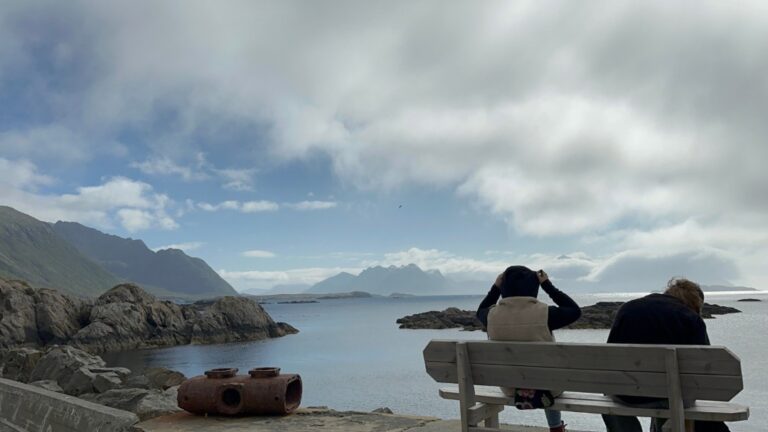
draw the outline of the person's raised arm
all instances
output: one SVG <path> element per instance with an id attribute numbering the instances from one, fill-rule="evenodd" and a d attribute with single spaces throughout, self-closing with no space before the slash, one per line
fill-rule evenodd
<path id="1" fill-rule="evenodd" d="M 499 298 L 501 294 L 500 290 L 501 280 L 503 273 L 497 277 L 496 281 L 487 294 L 479 306 L 476 315 L 483 325 L 483 326 L 487 328 L 487 318 L 491 307 L 495 305 Z"/>
<path id="2" fill-rule="evenodd" d="M 549 279 L 547 274 L 541 269 L 537 274 L 542 288 L 557 306 L 549 306 L 548 322 L 548 326 L 551 331 L 567 326 L 579 319 L 581 315 L 581 309 L 577 303 L 569 296 L 555 287 Z"/>

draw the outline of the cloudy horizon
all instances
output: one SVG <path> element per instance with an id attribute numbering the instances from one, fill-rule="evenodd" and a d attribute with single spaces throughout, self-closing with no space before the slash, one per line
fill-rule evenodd
<path id="1" fill-rule="evenodd" d="M 344 270 L 358 271 L 370 265 L 417 265 L 466 278 L 489 278 L 511 263 L 544 268 L 562 283 L 645 286 L 652 290 L 671 276 L 686 276 L 706 284 L 733 284 L 768 289 L 768 172 L 768 121 L 768 7 L 757 1 L 600 2 L 482 2 L 397 1 L 388 3 L 263 1 L 199 2 L 11 2 L 0 4 L 0 142 L 0 202 L 45 221 L 74 220 L 110 233 L 142 239 L 152 248 L 177 247 L 204 259 L 239 290 L 316 281 Z"/>

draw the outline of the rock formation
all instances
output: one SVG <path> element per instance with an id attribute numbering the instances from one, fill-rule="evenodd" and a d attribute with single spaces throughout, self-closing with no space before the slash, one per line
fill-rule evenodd
<path id="1" fill-rule="evenodd" d="M 432 311 L 410 315 L 399 319 L 395 322 L 400 325 L 400 329 L 437 329 L 460 328 L 469 331 L 483 329 L 483 325 L 475 316 L 475 311 L 470 311 L 462 310 L 452 307 L 442 311 Z"/>
<path id="2" fill-rule="evenodd" d="M 483 326 L 475 315 L 475 311 L 461 310 L 457 308 L 449 308 L 443 311 L 432 311 L 411 315 L 401 318 L 396 321 L 400 329 L 436 329 L 459 328 L 467 331 L 482 330 Z M 610 329 L 616 313 L 623 302 L 600 302 L 594 305 L 583 307 L 581 319 L 566 328 L 573 329 Z M 717 315 L 741 312 L 735 308 L 705 303 L 702 314 L 702 318 L 709 319 Z"/>
<path id="3" fill-rule="evenodd" d="M 0 348 L 27 346 L 36 347 L 65 343 L 92 352 L 118 351 L 141 348 L 179 345 L 193 343 L 198 344 L 256 340 L 296 333 L 296 329 L 285 323 L 277 323 L 252 299 L 241 297 L 227 297 L 185 305 L 159 300 L 132 283 L 118 285 L 94 300 L 84 300 L 47 289 L 32 289 L 25 282 L 0 279 Z"/>
<path id="4" fill-rule="evenodd" d="M 145 370 L 143 374 L 134 374 L 126 368 L 106 367 L 102 358 L 69 346 L 53 346 L 43 350 L 28 348 L 14 348 L 0 351 L 0 377 L 27 383 L 52 391 L 63 393 L 108 406 L 133 412 L 142 420 L 179 411 L 176 402 L 178 386 L 187 378 L 179 372 L 163 368 L 152 368 Z"/>

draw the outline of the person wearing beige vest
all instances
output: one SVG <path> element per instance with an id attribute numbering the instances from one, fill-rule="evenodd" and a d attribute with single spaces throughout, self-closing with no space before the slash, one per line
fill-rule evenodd
<path id="1" fill-rule="evenodd" d="M 554 342 L 553 330 L 564 327 L 576 321 L 581 315 L 581 309 L 568 295 L 554 287 L 544 270 L 535 271 L 523 266 L 510 266 L 498 278 L 478 308 L 477 316 L 486 328 L 489 339 L 501 341 L 546 342 Z M 559 411 L 545 409 L 545 414 L 551 432 L 565 432 L 565 427 Z M 537 299 L 539 286 L 546 292 L 555 304 L 555 306 L 549 306 Z M 508 395 L 514 395 L 514 389 L 501 388 Z"/>

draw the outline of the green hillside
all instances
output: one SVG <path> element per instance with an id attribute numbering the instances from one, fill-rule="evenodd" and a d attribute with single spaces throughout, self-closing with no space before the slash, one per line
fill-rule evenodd
<path id="1" fill-rule="evenodd" d="M 35 287 L 43 287 L 56 288 L 68 293 L 83 296 L 96 296 L 119 283 L 119 279 L 85 256 L 55 233 L 50 225 L 6 206 L 0 206 L 0 276 L 25 280 Z"/>
<path id="2" fill-rule="evenodd" d="M 149 249 L 142 240 L 126 239 L 118 236 L 106 234 L 74 222 L 58 222 L 52 226 L 56 233 L 75 247 L 83 254 L 90 258 L 118 277 L 136 283 L 161 296 L 198 297 L 213 297 L 238 294 L 234 289 L 201 259 L 188 256 L 183 251 L 175 249 L 162 250 L 155 252 Z"/>

